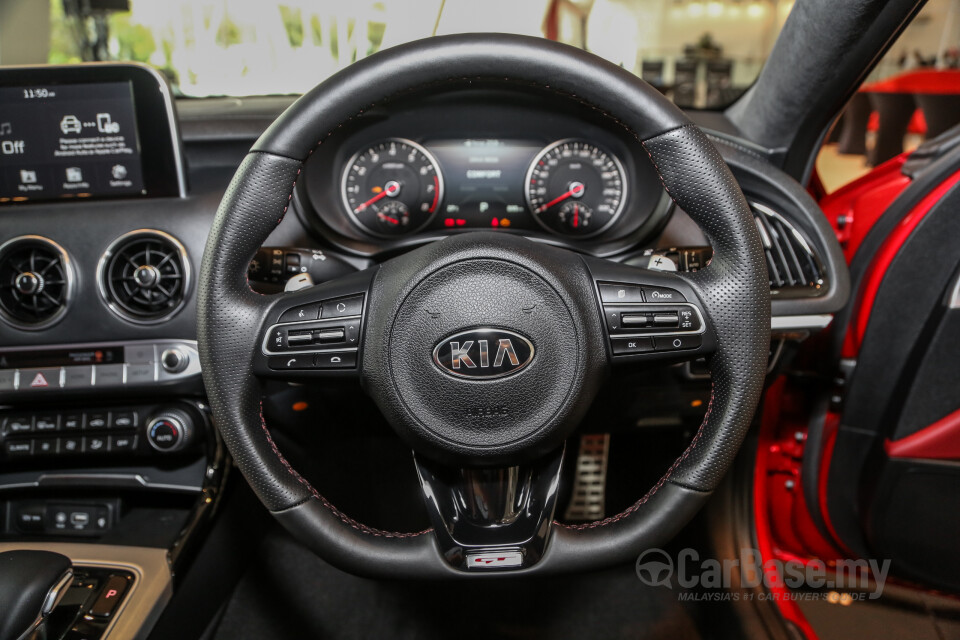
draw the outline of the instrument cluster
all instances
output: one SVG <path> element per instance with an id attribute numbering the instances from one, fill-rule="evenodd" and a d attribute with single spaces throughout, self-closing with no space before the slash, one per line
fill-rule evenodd
<path id="1" fill-rule="evenodd" d="M 412 234 L 427 228 L 541 228 L 554 234 L 588 237 L 606 230 L 624 210 L 627 180 L 622 163 L 616 155 L 585 139 L 561 139 L 542 148 L 533 141 L 489 139 L 441 140 L 421 144 L 404 138 L 387 138 L 358 149 L 342 169 L 341 197 L 345 212 L 362 231 L 378 237 Z"/>
<path id="2" fill-rule="evenodd" d="M 337 246 L 370 255 L 397 250 L 459 232 L 482 230 L 518 233 L 605 254 L 615 242 L 619 251 L 649 239 L 669 215 L 669 201 L 642 146 L 627 132 L 588 111 L 517 94 L 475 91 L 424 97 L 406 103 L 373 109 L 324 140 L 308 161 L 298 194 L 297 211 L 315 234 Z"/>

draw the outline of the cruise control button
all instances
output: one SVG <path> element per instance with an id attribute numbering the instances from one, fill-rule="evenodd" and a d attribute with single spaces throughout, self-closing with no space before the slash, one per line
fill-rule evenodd
<path id="1" fill-rule="evenodd" d="M 661 326 L 674 327 L 678 326 L 679 320 L 678 314 L 674 313 L 667 313 L 663 314 L 657 314 L 653 316 L 654 325 Z"/>
<path id="2" fill-rule="evenodd" d="M 624 328 L 633 327 L 642 327 L 647 325 L 648 321 L 647 316 L 643 314 L 622 314 L 621 323 Z"/>
<path id="3" fill-rule="evenodd" d="M 636 354 L 639 353 L 652 352 L 654 349 L 653 339 L 647 337 L 631 338 L 616 338 L 610 338 L 614 355 Z"/>
<path id="4" fill-rule="evenodd" d="M 357 296 L 355 297 L 345 298 L 327 301 L 322 304 L 320 317 L 325 319 L 330 318 L 361 315 L 363 304 L 363 296 Z"/>
<path id="5" fill-rule="evenodd" d="M 3 425 L 3 433 L 6 434 L 25 433 L 33 430 L 33 420 L 31 416 L 17 415 L 19 416 L 11 416 L 4 418 Z"/>
<path id="6" fill-rule="evenodd" d="M 600 283 L 599 287 L 602 303 L 640 303 L 644 302 L 641 286 L 611 283 Z"/>
<path id="7" fill-rule="evenodd" d="M 338 353 L 321 353 L 316 355 L 314 363 L 316 369 L 334 369 L 351 368 L 356 366 L 357 360 L 355 352 L 340 352 Z"/>
<path id="8" fill-rule="evenodd" d="M 656 337 L 655 341 L 656 351 L 662 351 L 682 350 L 699 348 L 702 344 L 702 340 L 700 335 L 683 335 L 681 336 L 670 336 Z"/>
<path id="9" fill-rule="evenodd" d="M 655 303 L 660 302 L 669 303 L 686 302 L 684 296 L 677 290 L 665 287 L 651 287 L 647 286 L 643 288 L 646 302 L 651 303 Z"/>
<path id="10" fill-rule="evenodd" d="M 303 354 L 299 355 L 277 356 L 268 358 L 268 365 L 270 369 L 277 370 L 291 370 L 312 369 L 314 357 L 312 354 Z"/>
<path id="11" fill-rule="evenodd" d="M 318 319 L 320 315 L 320 304 L 316 303 L 292 308 L 284 312 L 281 316 L 279 322 L 283 323 L 312 320 Z"/>

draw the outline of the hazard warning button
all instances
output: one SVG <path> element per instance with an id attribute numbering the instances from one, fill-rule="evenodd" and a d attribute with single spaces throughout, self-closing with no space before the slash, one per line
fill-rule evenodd
<path id="1" fill-rule="evenodd" d="M 20 369 L 20 382 L 19 387 L 21 391 L 30 390 L 39 390 L 55 388 L 60 388 L 61 384 L 61 374 L 62 368 L 47 368 L 43 369 Z"/>

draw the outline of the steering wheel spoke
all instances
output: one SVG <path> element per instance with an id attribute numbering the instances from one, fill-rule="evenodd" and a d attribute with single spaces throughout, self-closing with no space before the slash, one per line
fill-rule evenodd
<path id="1" fill-rule="evenodd" d="M 440 551 L 445 561 L 456 569 L 472 572 L 513 570 L 533 566 L 543 555 L 551 529 L 556 502 L 563 452 L 563 447 L 548 456 L 528 464 L 498 468 L 461 469 L 440 465 L 420 456 L 414 456 L 425 501 Z"/>
<path id="2" fill-rule="evenodd" d="M 610 360 L 613 365 L 667 360 L 675 362 L 692 360 L 711 355 L 717 348 L 717 339 L 709 323 L 706 307 L 688 280 L 681 275 L 639 268 L 604 260 L 586 259 L 595 282 L 598 304 L 602 310 Z"/>
<path id="3" fill-rule="evenodd" d="M 356 377 L 358 372 L 363 323 L 368 303 L 368 290 L 376 269 L 370 269 L 301 290 L 277 295 L 265 315 L 254 358 L 254 374 L 264 378 L 299 380 L 334 377 Z"/>

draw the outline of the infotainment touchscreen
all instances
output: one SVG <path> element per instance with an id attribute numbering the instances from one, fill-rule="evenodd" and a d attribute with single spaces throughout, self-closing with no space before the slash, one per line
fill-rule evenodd
<path id="1" fill-rule="evenodd" d="M 140 194 L 145 190 L 133 89 L 129 81 L 0 87 L 0 200 L 16 201 Z"/>

